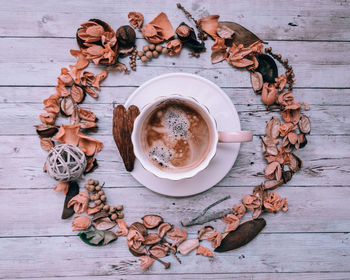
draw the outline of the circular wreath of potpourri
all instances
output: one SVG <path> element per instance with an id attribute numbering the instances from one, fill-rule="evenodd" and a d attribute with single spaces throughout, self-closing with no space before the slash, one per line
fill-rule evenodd
<path id="1" fill-rule="evenodd" d="M 146 62 L 163 54 L 176 55 L 186 46 L 191 50 L 191 55 L 198 57 L 205 49 L 204 41 L 210 36 L 215 41 L 212 47 L 212 64 L 225 60 L 234 67 L 247 69 L 250 73 L 252 86 L 256 94 L 261 94 L 263 102 L 268 110 L 279 109 L 282 115 L 282 120 L 273 117 L 266 125 L 265 137 L 261 137 L 263 154 L 268 164 L 265 170 L 265 182 L 255 187 L 252 194 L 245 195 L 240 202 L 231 209 L 221 211 L 207 212 L 211 208 L 229 197 L 222 198 L 206 208 L 196 217 L 181 220 L 183 226 L 202 224 L 220 218 L 227 224 L 224 235 L 208 225 L 203 227 L 196 238 L 187 239 L 187 232 L 166 222 L 159 215 L 145 215 L 140 222 L 135 222 L 128 227 L 124 221 L 123 206 L 112 206 L 107 203 L 106 194 L 97 180 L 89 179 L 85 187 L 86 191 L 80 192 L 78 184 L 72 181 L 59 183 L 54 190 L 64 192 L 66 196 L 62 218 L 69 218 L 75 213 L 88 215 L 75 216 L 72 225 L 74 230 L 80 231 L 79 236 L 85 243 L 95 246 L 105 245 L 113 241 L 119 236 L 125 236 L 130 252 L 140 258 L 141 269 L 148 269 L 156 259 L 167 268 L 171 265 L 159 259 L 171 253 L 180 262 L 177 253 L 185 255 L 197 248 L 197 254 L 212 258 L 214 254 L 211 249 L 200 245 L 201 240 L 209 240 L 216 252 L 223 252 L 243 246 L 255 237 L 265 227 L 266 221 L 259 216 L 264 212 L 288 211 L 287 198 L 282 198 L 272 190 L 289 181 L 302 166 L 302 162 L 292 151 L 304 147 L 307 143 L 305 135 L 310 132 L 310 121 L 307 116 L 301 114 L 301 104 L 294 101 L 292 94 L 294 79 L 293 67 L 279 54 L 273 53 L 271 48 L 266 48 L 263 54 L 263 42 L 254 34 L 237 23 L 231 22 L 218 22 L 219 15 L 212 15 L 196 20 L 178 3 L 177 5 L 189 19 L 193 21 L 198 31 L 199 42 L 194 29 L 184 23 L 179 24 L 175 34 L 166 14 L 161 13 L 148 24 L 143 25 L 143 14 L 131 11 L 128 16 L 130 23 L 135 29 L 139 29 L 150 44 L 137 51 L 135 45 L 135 31 L 129 26 L 122 26 L 116 32 L 106 23 L 101 20 L 93 19 L 81 25 L 77 32 L 77 40 L 80 50 L 70 50 L 71 54 L 78 58 L 77 63 L 61 70 L 56 88 L 56 92 L 43 101 L 46 112 L 40 115 L 41 125 L 36 126 L 42 148 L 50 152 L 46 168 L 49 175 L 61 162 L 64 167 L 69 158 L 59 161 L 61 153 L 50 156 L 58 149 L 63 149 L 68 154 L 82 150 L 86 157 L 86 168 L 83 157 L 75 158 L 78 168 L 69 171 L 76 171 L 84 167 L 84 173 L 92 172 L 98 165 L 94 156 L 104 146 L 101 142 L 83 133 L 97 129 L 97 117 L 93 112 L 80 106 L 87 93 L 95 99 L 99 96 L 95 89 L 100 90 L 100 84 L 108 75 L 107 70 L 115 69 L 128 73 L 127 66 L 117 61 L 119 56 L 130 56 L 130 68 L 136 71 L 136 57 L 139 56 L 141 62 Z M 96 64 L 106 65 L 106 69 L 96 75 L 84 70 L 91 61 Z M 52 176 L 59 180 L 69 180 L 76 179 L 77 173 L 65 177 L 69 172 L 65 169 Z M 55 120 L 60 112 L 62 116 L 70 117 L 70 125 L 55 126 Z M 252 219 L 242 222 L 240 221 L 248 210 L 252 211 Z M 275 60 L 285 68 L 285 73 L 279 76 Z M 59 145 L 55 147 L 52 139 L 64 144 L 71 144 L 65 146 Z M 119 228 L 115 233 L 109 230 L 117 224 Z M 92 223 L 95 229 L 87 232 Z M 79 147 L 75 151 L 71 149 L 71 145 Z M 306 110 L 308 104 L 303 104 Z M 161 44 L 167 42 L 166 47 Z M 133 163 L 127 165 L 132 168 Z M 94 204 L 88 205 L 91 200 Z M 157 231 L 149 233 L 153 229 Z"/>

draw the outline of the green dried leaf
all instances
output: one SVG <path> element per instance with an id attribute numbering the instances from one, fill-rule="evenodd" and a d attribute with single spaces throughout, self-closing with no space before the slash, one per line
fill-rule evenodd
<path id="1" fill-rule="evenodd" d="M 78 235 L 84 243 L 85 243 L 91 246 L 101 246 L 106 245 L 112 242 L 117 239 L 117 237 L 114 233 L 110 231 L 94 230 L 95 231 L 84 232 L 80 232 Z"/>

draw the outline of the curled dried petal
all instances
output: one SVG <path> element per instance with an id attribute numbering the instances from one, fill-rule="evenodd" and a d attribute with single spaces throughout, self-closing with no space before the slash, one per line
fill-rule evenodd
<path id="1" fill-rule="evenodd" d="M 92 111 L 84 109 L 81 107 L 79 107 L 78 114 L 80 118 L 87 121 L 94 122 L 96 121 L 96 116 Z"/>
<path id="2" fill-rule="evenodd" d="M 174 36 L 175 34 L 172 26 L 166 14 L 162 12 L 155 18 L 149 23 L 143 26 L 142 30 L 141 28 L 142 33 L 146 40 L 147 40 L 151 43 L 157 44 L 163 42 L 164 40 L 168 40 Z"/>
<path id="3" fill-rule="evenodd" d="M 67 194 L 69 187 L 69 182 L 59 182 L 54 188 L 55 191 L 58 192 L 64 192 L 65 196 Z"/>
<path id="4" fill-rule="evenodd" d="M 54 124 L 55 122 L 56 114 L 52 113 L 41 113 L 39 117 L 41 122 L 44 124 Z"/>
<path id="5" fill-rule="evenodd" d="M 128 16 L 130 25 L 134 28 L 136 28 L 140 29 L 142 26 L 144 19 L 144 17 L 142 13 L 138 12 L 129 12 Z"/>
<path id="6" fill-rule="evenodd" d="M 40 144 L 43 150 L 48 151 L 53 147 L 54 147 L 54 144 L 52 140 L 50 139 L 52 138 L 40 138 Z"/>
<path id="7" fill-rule="evenodd" d="M 236 215 L 232 214 L 228 214 L 222 218 L 220 219 L 223 221 L 226 223 L 227 223 L 227 225 L 225 229 L 225 232 L 233 231 L 234 230 L 239 226 L 240 222 L 240 220 Z"/>
<path id="8" fill-rule="evenodd" d="M 260 207 L 261 203 L 261 201 L 256 195 L 248 194 L 242 198 L 242 202 L 245 207 L 250 210 L 254 210 L 256 208 Z"/>
<path id="9" fill-rule="evenodd" d="M 149 233 L 149 234 L 145 236 L 145 239 L 144 244 L 147 245 L 152 245 L 157 243 L 161 241 L 161 237 L 158 234 L 154 233 Z"/>
<path id="10" fill-rule="evenodd" d="M 151 229 L 155 228 L 163 222 L 163 218 L 157 215 L 146 215 L 142 217 L 143 223 L 146 228 Z"/>
<path id="11" fill-rule="evenodd" d="M 88 217 L 84 216 L 75 216 L 72 224 L 73 230 L 74 231 L 80 231 L 88 229 L 91 225 L 91 221 Z"/>
<path id="12" fill-rule="evenodd" d="M 262 89 L 263 85 L 263 78 L 261 74 L 262 73 L 256 72 L 250 72 L 250 78 L 253 89 L 255 92 L 259 92 Z"/>
<path id="13" fill-rule="evenodd" d="M 162 223 L 159 227 L 158 230 L 158 234 L 161 238 L 165 236 L 165 234 L 173 227 L 170 224 L 165 222 L 166 223 Z"/>
<path id="14" fill-rule="evenodd" d="M 92 216 L 100 211 L 100 208 L 99 207 L 95 205 L 95 206 L 92 207 L 90 206 L 89 205 L 86 211 L 87 215 Z"/>
<path id="15" fill-rule="evenodd" d="M 97 219 L 94 224 L 94 227 L 98 230 L 107 230 L 112 228 L 117 224 L 108 217 L 104 217 L 104 218 Z"/>
<path id="16" fill-rule="evenodd" d="M 279 127 L 280 134 L 283 138 L 284 137 L 289 133 L 292 131 L 293 131 L 298 127 L 292 123 L 285 123 Z"/>
<path id="17" fill-rule="evenodd" d="M 275 103 L 277 99 L 278 90 L 275 86 L 274 84 L 266 83 L 263 84 L 262 93 L 262 101 L 267 105 L 271 105 Z"/>
<path id="18" fill-rule="evenodd" d="M 164 257 L 168 254 L 169 250 L 169 247 L 166 246 L 161 244 L 156 244 L 158 245 L 153 245 L 149 250 L 150 253 L 154 256 L 160 258 Z"/>
<path id="19" fill-rule="evenodd" d="M 117 219 L 116 221 L 118 225 L 119 229 L 117 229 L 116 234 L 116 236 L 127 236 L 128 232 L 128 228 L 126 223 L 124 219 Z"/>
<path id="20" fill-rule="evenodd" d="M 200 245 L 197 249 L 196 255 L 202 255 L 208 257 L 214 257 L 214 252 L 213 252 L 208 248 L 201 246 Z"/>
<path id="21" fill-rule="evenodd" d="M 216 32 L 219 26 L 218 19 L 219 19 L 219 15 L 210 15 L 208 16 L 207 16 L 198 20 L 198 23 L 201 29 L 209 35 L 214 38 L 218 37 Z"/>
<path id="22" fill-rule="evenodd" d="M 267 211 L 269 212 L 273 212 L 277 213 L 278 212 L 282 209 L 284 208 L 288 208 L 287 199 L 282 199 L 279 195 L 279 194 L 275 192 L 272 192 L 268 194 L 264 202 L 264 206 Z"/>
<path id="23" fill-rule="evenodd" d="M 85 68 L 89 65 L 89 60 L 84 56 L 80 50 L 70 50 L 71 55 L 78 57 L 78 60 L 75 66 L 77 70 L 81 70 Z"/>
<path id="24" fill-rule="evenodd" d="M 271 162 L 265 169 L 265 178 L 269 179 L 273 179 L 276 178 L 276 180 L 280 180 L 282 175 L 282 169 L 280 163 L 276 162 Z"/>
<path id="25" fill-rule="evenodd" d="M 311 124 L 310 120 L 307 116 L 303 115 L 302 115 L 299 121 L 299 128 L 302 133 L 306 134 L 310 133 L 311 129 Z"/>
<path id="26" fill-rule="evenodd" d="M 82 102 L 85 96 L 83 89 L 79 86 L 78 87 L 75 83 L 71 88 L 70 90 L 70 94 L 73 99 L 76 103 L 78 103 Z"/>
<path id="27" fill-rule="evenodd" d="M 287 78 L 285 74 L 283 74 L 281 75 L 276 78 L 275 79 L 276 82 L 275 85 L 278 89 L 278 91 L 282 91 L 284 89 L 287 82 Z"/>
<path id="28" fill-rule="evenodd" d="M 167 232 L 166 236 L 174 241 L 172 245 L 172 247 L 174 247 L 184 241 L 187 237 L 187 232 L 183 229 L 182 229 L 175 227 L 175 228 L 168 232 Z"/>
<path id="29" fill-rule="evenodd" d="M 188 239 L 181 243 L 177 249 L 177 251 L 181 253 L 182 255 L 186 255 L 188 254 L 195 249 L 199 247 L 199 239 L 195 238 L 191 238 L 193 239 Z"/>
<path id="30" fill-rule="evenodd" d="M 168 53 L 170 56 L 175 55 L 180 53 L 182 48 L 182 44 L 181 40 L 177 39 L 172 39 L 174 40 L 169 41 L 167 45 Z"/>
<path id="31" fill-rule="evenodd" d="M 290 161 L 288 165 L 291 171 L 295 172 L 299 171 L 302 167 L 302 160 L 294 154 L 292 152 L 290 155 Z"/>
<path id="32" fill-rule="evenodd" d="M 285 121 L 285 122 L 289 122 L 296 123 L 300 120 L 300 114 L 301 106 L 299 102 L 292 104 L 285 107 L 285 109 L 282 113 L 282 116 Z"/>
<path id="33" fill-rule="evenodd" d="M 207 240 L 209 236 L 216 232 L 214 228 L 211 226 L 204 226 L 203 228 L 198 231 L 198 236 L 199 240 Z"/>
<path id="34" fill-rule="evenodd" d="M 213 233 L 209 236 L 207 240 L 211 241 L 211 246 L 214 248 L 218 248 L 216 247 L 220 246 L 222 240 L 222 236 L 220 232 L 215 232 Z"/>
<path id="35" fill-rule="evenodd" d="M 211 48 L 213 51 L 216 50 L 220 50 L 224 49 L 226 50 L 225 39 L 218 37 L 215 40 L 215 41 Z"/>
<path id="36" fill-rule="evenodd" d="M 146 256 L 140 256 L 139 258 L 140 262 L 141 260 L 140 265 L 143 270 L 145 270 L 151 266 L 152 266 L 152 265 L 154 261 L 155 260 L 148 255 L 144 255 Z"/>
<path id="37" fill-rule="evenodd" d="M 241 203 L 234 205 L 233 210 L 233 214 L 237 216 L 240 219 L 245 215 L 246 211 L 246 207 Z"/>
<path id="38" fill-rule="evenodd" d="M 104 70 L 102 71 L 95 76 L 91 85 L 99 90 L 100 90 L 100 83 L 104 80 L 105 80 L 108 75 L 108 72 Z"/>
<path id="39" fill-rule="evenodd" d="M 270 121 L 266 123 L 266 136 L 269 137 L 276 139 L 279 137 L 280 131 L 279 132 L 280 124 L 280 120 L 278 120 L 274 117 L 272 117 Z"/>
<path id="40" fill-rule="evenodd" d="M 84 191 L 85 192 L 81 192 L 77 195 L 72 198 L 69 202 L 67 206 L 67 208 L 72 207 L 70 206 L 74 205 L 74 212 L 80 214 L 86 211 L 88 207 L 88 204 L 90 200 L 90 196 L 89 196 L 88 192 Z"/>
<path id="41" fill-rule="evenodd" d="M 213 51 L 211 55 L 211 60 L 212 64 L 218 63 L 226 59 L 227 57 L 227 53 L 225 49 L 221 49 L 223 50 Z"/>
<path id="42" fill-rule="evenodd" d="M 234 36 L 235 31 L 234 31 L 228 27 L 224 25 L 219 27 L 216 30 L 217 35 L 221 38 L 228 39 L 232 38 L 233 34 Z"/>
<path id="43" fill-rule="evenodd" d="M 287 106 L 293 104 L 294 98 L 292 95 L 292 92 L 283 92 L 285 93 L 281 93 L 278 97 L 278 101 L 277 102 L 282 105 L 285 106 Z"/>

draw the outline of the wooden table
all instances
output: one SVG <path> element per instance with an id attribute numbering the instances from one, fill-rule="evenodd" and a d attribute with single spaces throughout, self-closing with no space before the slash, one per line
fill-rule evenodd
<path id="1" fill-rule="evenodd" d="M 64 195 L 52 191 L 56 183 L 41 171 L 47 154 L 41 149 L 33 125 L 40 123 L 38 116 L 42 111 L 42 100 L 55 91 L 54 86 L 61 67 L 74 64 L 75 60 L 69 53 L 69 49 L 76 49 L 75 32 L 79 24 L 91 18 L 101 18 L 115 28 L 128 23 L 127 14 L 133 10 L 143 12 L 146 23 L 162 11 L 168 15 L 174 27 L 187 19 L 172 1 L 8 1 L 2 0 L 0 14 L 0 117 L 1 121 L 0 138 L 0 278 L 34 278 L 95 279 L 97 275 L 107 279 L 284 279 L 350 279 L 350 172 L 350 93 L 350 6 L 347 0 L 313 1 L 182 1 L 183 5 L 197 18 L 210 14 L 219 14 L 222 20 L 236 21 L 251 30 L 291 62 L 296 73 L 295 98 L 310 104 L 311 110 L 307 112 L 312 121 L 312 130 L 306 148 L 296 152 L 304 161 L 304 167 L 290 182 L 279 190 L 280 195 L 288 197 L 290 210 L 286 213 L 264 215 L 268 223 L 262 234 L 247 246 L 235 251 L 216 255 L 214 260 L 192 254 L 182 258 L 182 265 L 170 256 L 171 268 L 165 271 L 158 262 L 144 273 L 138 265 L 138 260 L 129 253 L 123 237 L 109 246 L 101 248 L 90 247 L 81 242 L 71 228 L 71 220 L 60 220 Z M 85 105 L 98 114 L 100 130 L 95 136 L 106 145 L 98 156 L 99 168 L 86 178 L 93 177 L 106 182 L 106 192 L 112 204 L 124 204 L 127 223 L 138 220 L 146 213 L 161 214 L 168 222 L 178 225 L 182 217 L 198 212 L 215 200 L 230 193 L 231 199 L 223 203 L 221 207 L 230 207 L 263 180 L 264 161 L 262 157 L 259 136 L 264 133 L 264 123 L 277 113 L 266 112 L 258 96 L 253 93 L 247 72 L 234 69 L 225 63 L 211 65 L 209 51 L 203 54 L 200 59 L 192 58 L 185 49 L 178 58 L 162 56 L 147 64 L 138 63 L 138 70 L 128 75 L 111 72 L 103 86 L 99 99 L 86 98 Z M 111 135 L 113 105 L 124 101 L 142 83 L 158 75 L 173 72 L 185 72 L 198 74 L 216 83 L 229 95 L 239 112 L 243 129 L 254 131 L 254 142 L 242 145 L 238 159 L 229 174 L 216 186 L 202 194 L 187 198 L 174 198 L 161 196 L 141 186 L 125 170 Z M 145 43 L 138 32 L 137 47 L 142 47 Z M 222 231 L 224 224 L 219 221 L 211 224 Z M 195 235 L 200 226 L 189 228 L 190 235 Z"/>

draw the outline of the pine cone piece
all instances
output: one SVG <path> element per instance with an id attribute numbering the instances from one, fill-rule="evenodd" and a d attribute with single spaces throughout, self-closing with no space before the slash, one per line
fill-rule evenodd
<path id="1" fill-rule="evenodd" d="M 134 166 L 135 156 L 133 151 L 133 147 L 131 139 L 131 136 L 133 128 L 134 121 L 140 112 L 136 106 L 132 105 L 127 109 L 122 105 L 118 105 L 113 112 L 113 136 L 120 154 L 123 160 L 125 167 L 127 171 L 132 171 Z"/>

